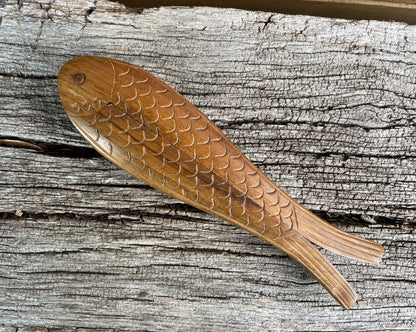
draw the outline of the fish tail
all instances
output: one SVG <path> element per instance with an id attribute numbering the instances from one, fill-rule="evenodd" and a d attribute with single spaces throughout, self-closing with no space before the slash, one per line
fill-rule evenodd
<path id="1" fill-rule="evenodd" d="M 321 254 L 319 250 L 300 234 L 294 231 L 292 234 L 275 240 L 273 244 L 280 249 L 288 254 L 310 271 L 341 305 L 343 308 L 348 309 L 357 301 L 357 295 L 348 283 L 329 261 Z"/>
<path id="2" fill-rule="evenodd" d="M 302 207 L 298 207 L 296 212 L 297 218 L 297 231 L 310 241 L 328 250 L 340 255 L 359 260 L 372 263 L 379 263 L 384 252 L 383 247 L 379 244 L 350 234 L 338 229 Z"/>

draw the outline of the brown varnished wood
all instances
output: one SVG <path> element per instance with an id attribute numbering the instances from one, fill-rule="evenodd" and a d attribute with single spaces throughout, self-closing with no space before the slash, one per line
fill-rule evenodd
<path id="1" fill-rule="evenodd" d="M 72 122 L 88 141 L 105 157 L 149 185 L 200 209 L 224 219 L 256 235 L 286 252 L 312 272 L 344 308 L 349 308 L 356 300 L 356 295 L 346 281 L 309 241 L 342 255 L 371 262 L 378 262 L 383 252 L 382 246 L 340 231 L 314 215 L 288 196 L 253 164 L 240 151 L 210 120 L 185 98 L 160 80 L 142 69 L 120 61 L 98 57 L 80 57 L 70 61 L 62 67 L 58 79 L 58 88 L 62 102 Z"/>

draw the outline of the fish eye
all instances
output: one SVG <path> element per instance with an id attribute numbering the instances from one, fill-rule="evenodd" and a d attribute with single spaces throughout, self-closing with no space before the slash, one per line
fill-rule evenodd
<path id="1" fill-rule="evenodd" d="M 85 74 L 81 73 L 78 73 L 74 74 L 72 78 L 73 78 L 73 80 L 74 84 L 78 85 L 82 85 L 85 82 L 86 78 Z"/>

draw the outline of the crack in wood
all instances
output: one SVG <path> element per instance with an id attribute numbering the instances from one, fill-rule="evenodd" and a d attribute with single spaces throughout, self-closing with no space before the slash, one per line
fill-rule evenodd
<path id="1" fill-rule="evenodd" d="M 167 203 L 153 206 L 153 211 L 145 210 L 135 210 L 117 209 L 98 214 L 94 213 L 93 215 L 77 213 L 58 213 L 54 214 L 48 213 L 42 213 L 24 212 L 21 216 L 17 216 L 13 211 L 0 211 L 0 219 L 6 219 L 21 220 L 26 218 L 51 220 L 54 221 L 58 219 L 76 219 L 80 221 L 109 222 L 115 223 L 118 220 L 126 220 L 138 222 L 143 222 L 143 218 L 156 218 L 182 221 L 203 222 L 211 222 L 206 214 L 191 206 L 179 202 L 177 203 Z M 371 216 L 372 222 L 369 221 L 367 216 L 356 214 L 348 214 L 332 213 L 312 210 L 312 212 L 338 227 L 342 228 L 346 226 L 361 227 L 368 225 L 374 228 L 388 226 L 395 226 L 402 225 L 408 227 L 414 227 L 416 232 L 416 221 L 400 221 L 396 218 L 389 218 L 381 216 Z M 174 213 L 157 213 L 158 210 L 174 211 Z M 133 186 L 130 188 L 141 188 L 140 184 L 139 186 Z M 142 186 L 149 188 L 147 185 Z M 233 229 L 235 226 L 230 225 Z M 116 218 L 117 215 L 121 217 Z"/>

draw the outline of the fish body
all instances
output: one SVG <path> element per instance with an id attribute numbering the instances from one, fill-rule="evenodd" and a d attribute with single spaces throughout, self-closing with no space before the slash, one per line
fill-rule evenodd
<path id="1" fill-rule="evenodd" d="M 312 272 L 344 308 L 350 308 L 358 297 L 345 280 L 309 241 L 342 255 L 375 263 L 380 261 L 383 250 L 380 245 L 348 234 L 330 225 L 309 211 L 291 198 L 252 163 L 209 119 L 184 97 L 166 84 L 143 69 L 127 63 L 107 58 L 88 56 L 73 59 L 63 66 L 58 77 L 58 88 L 63 105 L 74 125 L 99 153 L 145 183 L 163 192 L 198 208 L 228 221 L 267 241 L 290 255 Z"/>

